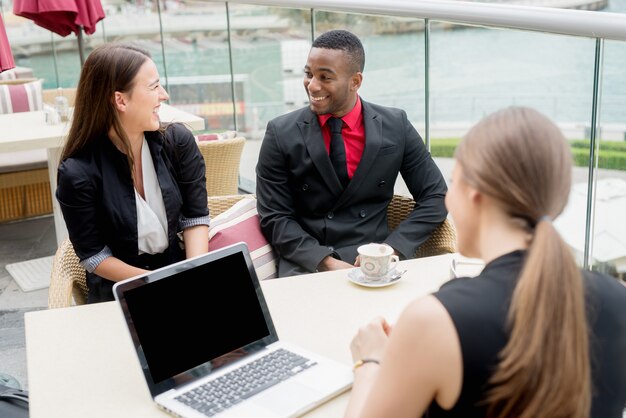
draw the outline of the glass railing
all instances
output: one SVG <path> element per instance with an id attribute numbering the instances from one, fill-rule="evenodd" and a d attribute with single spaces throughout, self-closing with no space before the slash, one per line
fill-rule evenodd
<path id="1" fill-rule="evenodd" d="M 556 225 L 578 253 L 581 265 L 600 268 L 616 274 L 626 271 L 626 226 L 619 216 L 626 211 L 626 70 L 626 0 L 610 0 L 606 11 L 597 12 L 507 5 L 493 3 L 411 0 L 378 2 L 349 0 L 340 3 L 328 0 L 306 1 L 269 0 L 218 2 L 208 1 L 120 2 L 109 0 L 102 1 L 107 15 L 93 36 L 85 38 L 87 50 L 104 41 L 136 42 L 151 51 L 171 96 L 170 103 L 205 118 L 208 131 L 238 130 L 247 138 L 241 172 L 242 189 L 254 190 L 254 168 L 266 124 L 272 118 L 308 104 L 302 81 L 302 70 L 313 37 L 331 28 L 345 28 L 360 36 L 366 49 L 366 62 L 361 96 L 368 101 L 403 108 L 424 138 L 443 173 L 449 177 L 453 149 L 469 127 L 487 113 L 512 104 L 533 106 L 557 122 L 571 141 L 575 160 L 574 185 L 569 206 Z M 35 75 L 44 79 L 46 88 L 76 86 L 80 67 L 75 36 L 61 38 L 11 14 L 6 2 L 3 17 L 18 65 L 33 68 Z M 408 193 L 400 177 L 396 189 L 398 193 Z"/>

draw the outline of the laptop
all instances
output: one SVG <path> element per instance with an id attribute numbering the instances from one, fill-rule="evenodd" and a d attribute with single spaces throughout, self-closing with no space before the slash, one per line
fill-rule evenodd
<path id="1" fill-rule="evenodd" d="M 350 367 L 283 341 L 278 337 L 246 244 L 238 243 L 227 247 L 116 283 L 113 290 L 122 312 L 150 393 L 158 406 L 172 415 L 182 417 L 243 417 L 270 418 L 298 416 L 350 388 L 353 378 Z"/>

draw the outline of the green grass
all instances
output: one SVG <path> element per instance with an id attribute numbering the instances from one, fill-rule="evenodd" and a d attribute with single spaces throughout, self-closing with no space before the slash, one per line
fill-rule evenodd
<path id="1" fill-rule="evenodd" d="M 431 155 L 434 157 L 452 158 L 454 155 L 454 151 L 460 141 L 460 138 L 443 138 L 441 139 L 431 139 L 430 143 L 431 151 Z"/>
<path id="2" fill-rule="evenodd" d="M 606 169 L 626 170 L 626 142 L 606 141 L 600 140 L 600 150 L 598 160 L 598 167 Z M 440 139 L 431 139 L 430 143 L 432 157 L 452 158 L 455 150 L 461 138 L 442 138 Z M 589 167 L 589 140 L 573 140 L 570 142 L 575 166 Z"/>

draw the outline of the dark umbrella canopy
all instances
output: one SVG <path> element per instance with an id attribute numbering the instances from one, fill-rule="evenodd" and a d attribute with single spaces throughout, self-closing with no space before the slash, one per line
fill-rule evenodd
<path id="1" fill-rule="evenodd" d="M 96 29 L 96 24 L 105 17 L 104 11 L 101 4 L 100 0 L 14 0 L 14 14 L 30 19 L 36 24 L 53 32 L 63 37 L 68 35 L 73 32 L 78 36 L 79 48 L 79 52 L 81 55 L 81 65 L 83 61 L 82 31 L 88 34 L 93 34 Z"/>
<path id="2" fill-rule="evenodd" d="M 96 29 L 96 24 L 105 17 L 105 15 L 100 0 L 75 0 L 78 7 L 78 14 L 76 18 L 75 23 L 83 28 L 88 35 L 95 33 Z"/>
<path id="3" fill-rule="evenodd" d="M 15 67 L 15 63 L 12 54 L 6 33 L 4 23 L 0 14 L 0 72 L 11 69 Z"/>
<path id="4" fill-rule="evenodd" d="M 14 14 L 31 19 L 36 24 L 62 36 L 66 36 L 73 32 L 78 35 L 81 26 L 87 34 L 92 34 L 95 32 L 96 24 L 105 17 L 105 16 L 100 0 L 14 0 Z"/>

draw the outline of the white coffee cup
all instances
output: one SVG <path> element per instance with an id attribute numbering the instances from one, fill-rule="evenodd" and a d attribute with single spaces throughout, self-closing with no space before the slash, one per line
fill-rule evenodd
<path id="1" fill-rule="evenodd" d="M 360 257 L 360 267 L 363 274 L 370 280 L 379 280 L 383 278 L 391 271 L 395 268 L 399 260 L 398 256 L 393 254 L 394 251 L 392 247 L 384 244 L 372 243 L 360 246 L 357 250 Z"/>

